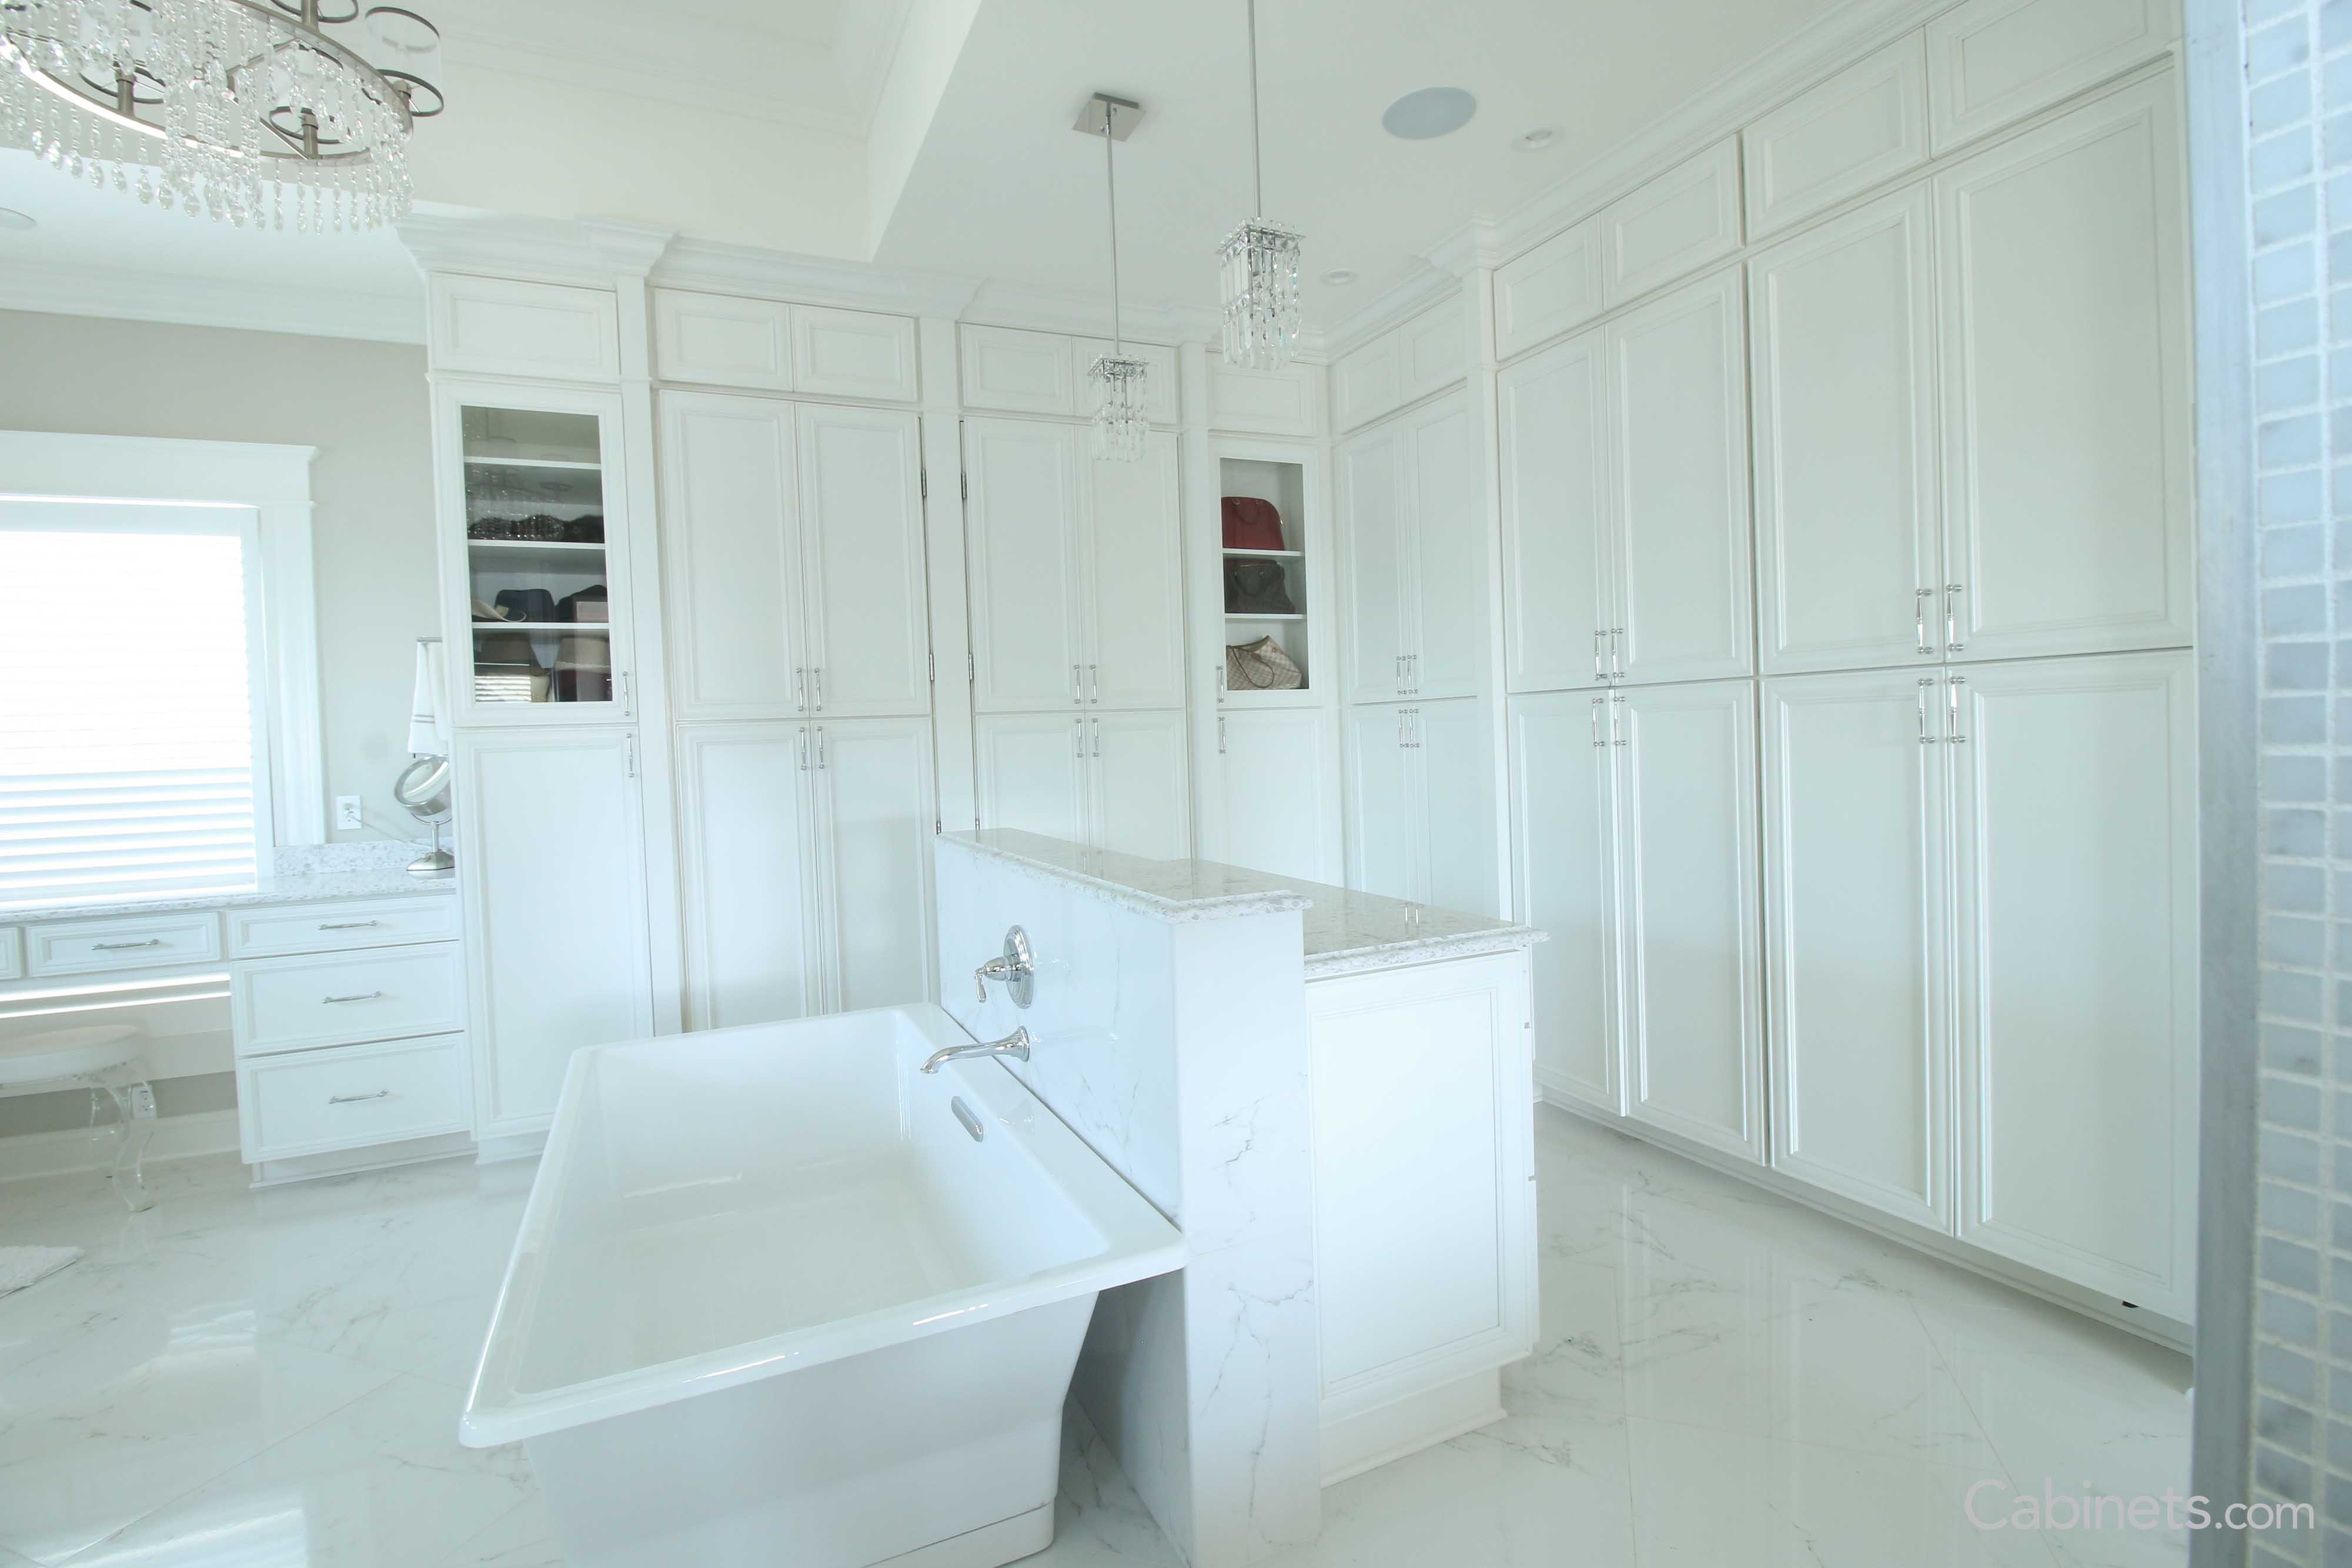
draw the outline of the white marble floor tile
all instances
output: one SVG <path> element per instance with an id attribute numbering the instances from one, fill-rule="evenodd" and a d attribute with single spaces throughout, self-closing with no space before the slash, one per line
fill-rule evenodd
<path id="1" fill-rule="evenodd" d="M 543 1503 L 534 1490 L 531 1496 L 454 1551 L 431 1568 L 563 1568 L 563 1558 Z"/>

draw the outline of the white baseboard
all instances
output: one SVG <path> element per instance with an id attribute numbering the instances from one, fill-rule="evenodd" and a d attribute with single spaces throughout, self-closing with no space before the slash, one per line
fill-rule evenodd
<path id="1" fill-rule="evenodd" d="M 1500 1395 L 1499 1369 L 1488 1368 L 1343 1418 L 1323 1420 L 1321 1430 L 1323 1484 L 1328 1486 L 1493 1423 L 1505 1415 Z"/>
<path id="2" fill-rule="evenodd" d="M 116 1145 L 109 1124 L 95 1130 L 68 1129 L 0 1138 L 0 1182 L 84 1171 L 111 1169 Z M 232 1108 L 157 1119 L 144 1157 L 146 1164 L 239 1151 L 237 1113 Z"/>

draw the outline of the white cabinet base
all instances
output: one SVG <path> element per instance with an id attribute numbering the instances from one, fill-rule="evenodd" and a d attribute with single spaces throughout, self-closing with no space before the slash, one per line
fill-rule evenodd
<path id="1" fill-rule="evenodd" d="M 1489 1368 L 1355 1415 L 1325 1419 L 1322 1429 L 1323 1483 L 1326 1487 L 1497 1421 L 1507 1415 L 1502 1404 L 1499 1368 Z"/>

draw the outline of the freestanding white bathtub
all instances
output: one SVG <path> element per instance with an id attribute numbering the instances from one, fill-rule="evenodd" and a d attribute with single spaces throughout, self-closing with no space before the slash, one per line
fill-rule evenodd
<path id="1" fill-rule="evenodd" d="M 583 1049 L 574 1056 L 460 1425 L 469 1447 L 524 1440 L 568 1562 L 577 1568 L 988 1568 L 1042 1550 L 1052 1540 L 1061 1406 L 1097 1291 L 1181 1267 L 1181 1236 L 994 1060 L 965 1059 L 919 1073 L 930 1051 L 971 1038 L 928 1004 Z"/>

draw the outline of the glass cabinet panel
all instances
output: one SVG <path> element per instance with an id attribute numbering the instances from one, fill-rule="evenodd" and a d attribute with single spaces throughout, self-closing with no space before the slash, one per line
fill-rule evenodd
<path id="1" fill-rule="evenodd" d="M 615 697 L 612 618 L 614 574 L 607 553 L 605 457 L 601 417 L 594 413 L 464 405 L 459 410 L 466 570 L 472 649 L 471 703 L 477 706 L 535 704 L 612 704 Z"/>

